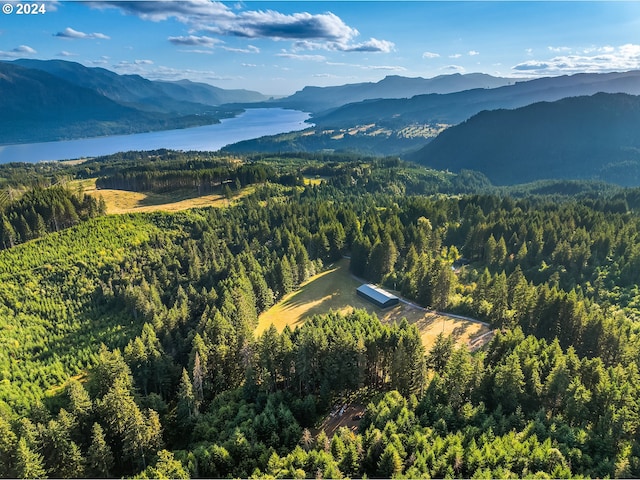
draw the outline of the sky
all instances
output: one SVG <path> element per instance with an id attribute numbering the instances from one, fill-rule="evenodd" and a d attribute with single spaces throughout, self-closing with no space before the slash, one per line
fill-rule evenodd
<path id="1" fill-rule="evenodd" d="M 21 58 L 69 60 L 91 67 L 103 67 L 121 74 L 138 74 L 153 80 L 191 79 L 228 89 L 244 88 L 270 95 L 288 95 L 307 86 L 325 86 L 378 81 L 388 75 L 429 78 L 447 74 L 480 72 L 502 77 L 523 78 L 591 72 L 640 70 L 640 1 L 539 1 L 349 1 L 219 2 L 207 0 L 151 1 L 43 1 L 36 14 L 17 14 L 20 7 L 14 0 L 0 0 L 4 4 L 0 16 L 0 61 Z"/>

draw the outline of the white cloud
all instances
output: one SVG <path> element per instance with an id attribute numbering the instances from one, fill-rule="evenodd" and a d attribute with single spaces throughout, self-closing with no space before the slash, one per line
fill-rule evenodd
<path id="1" fill-rule="evenodd" d="M 546 69 L 550 67 L 550 63 L 533 60 L 528 60 L 530 61 L 523 62 L 513 67 L 513 69 L 521 71 L 534 71 L 539 70 Z"/>
<path id="2" fill-rule="evenodd" d="M 422 58 L 426 58 L 429 59 L 434 58 L 438 58 L 441 56 L 437 53 L 429 52 L 427 51 L 422 54 Z"/>
<path id="3" fill-rule="evenodd" d="M 345 45 L 337 43 L 329 47 L 330 48 L 346 52 L 367 52 L 388 53 L 394 50 L 395 46 L 393 42 L 371 38 L 369 41 L 351 45 Z"/>
<path id="4" fill-rule="evenodd" d="M 467 70 L 462 66 L 456 65 L 449 65 L 444 67 L 440 70 L 444 70 L 459 73 L 463 73 Z"/>
<path id="5" fill-rule="evenodd" d="M 89 61 L 88 63 L 92 65 L 108 65 L 109 63 L 110 57 L 106 56 L 102 56 L 101 58 L 97 60 Z"/>
<path id="6" fill-rule="evenodd" d="M 219 22 L 215 28 L 222 34 L 252 38 L 291 39 L 295 40 L 304 39 L 310 39 L 341 42 L 346 42 L 358 35 L 358 31 L 346 25 L 339 17 L 332 13 L 318 14 L 314 15 L 306 12 L 287 15 L 271 10 L 265 11 L 248 11 L 240 13 L 230 22 Z"/>
<path id="7" fill-rule="evenodd" d="M 98 39 L 109 40 L 110 37 L 102 33 L 86 33 L 79 31 L 73 29 L 68 27 L 61 32 L 56 33 L 54 36 L 67 39 Z"/>
<path id="8" fill-rule="evenodd" d="M 158 1 L 143 1 L 137 2 L 119 1 L 102 1 L 90 2 L 91 7 L 100 9 L 115 8 L 120 10 L 127 14 L 137 16 L 145 20 L 157 22 L 175 18 L 184 23 L 195 23 L 204 21 L 215 18 L 222 19 L 226 18 L 232 19 L 235 14 L 230 9 L 220 2 L 214 2 L 207 0 Z"/>
<path id="9" fill-rule="evenodd" d="M 365 70 L 382 70 L 395 71 L 402 72 L 407 70 L 406 68 L 401 66 L 385 65 L 371 65 L 357 64 L 341 62 L 331 62 L 327 61 L 325 65 L 332 66 L 342 67 L 355 68 Z M 356 76 L 352 78 L 357 78 Z"/>
<path id="10" fill-rule="evenodd" d="M 306 40 L 295 42 L 293 46 L 294 50 L 323 50 L 347 52 L 387 53 L 394 51 L 395 45 L 393 42 L 372 38 L 365 42 L 358 43 L 326 42 L 318 42 Z"/>
<path id="11" fill-rule="evenodd" d="M 21 45 L 9 51 L 0 51 L 0 57 L 9 58 L 18 58 L 22 57 L 36 54 L 38 52 L 34 49 L 26 45 Z"/>
<path id="12" fill-rule="evenodd" d="M 317 78 L 340 78 L 335 75 L 326 73 L 316 73 L 318 74 L 313 74 L 312 77 Z"/>
<path id="13" fill-rule="evenodd" d="M 591 55 L 582 53 L 557 56 L 547 59 L 525 61 L 512 67 L 515 72 L 539 75 L 556 75 L 586 72 L 596 73 L 601 72 L 624 71 L 640 69 L 640 44 L 626 44 L 617 47 L 605 46 L 590 50 Z"/>
<path id="14" fill-rule="evenodd" d="M 322 62 L 326 61 L 326 57 L 321 55 L 311 55 L 297 54 L 284 52 L 282 53 L 276 54 L 276 56 L 290 59 L 308 61 Z"/>
<path id="15" fill-rule="evenodd" d="M 256 54 L 261 52 L 259 48 L 252 45 L 250 45 L 246 48 L 239 48 L 225 47 L 221 47 L 223 50 L 235 53 Z"/>
<path id="16" fill-rule="evenodd" d="M 572 48 L 564 46 L 557 47 L 549 46 L 548 49 L 550 51 L 556 53 L 570 52 Z"/>
<path id="17" fill-rule="evenodd" d="M 67 51 L 62 51 L 58 53 L 57 56 L 64 57 L 69 57 L 76 56 L 78 55 Z"/>
<path id="18" fill-rule="evenodd" d="M 213 47 L 222 41 L 206 36 L 200 36 L 190 35 L 188 36 L 169 37 L 168 40 L 175 45 L 186 46 L 198 46 Z"/>
<path id="19" fill-rule="evenodd" d="M 468 53 L 469 56 L 474 56 L 479 55 L 479 52 L 474 50 L 470 50 Z"/>
<path id="20" fill-rule="evenodd" d="M 359 68 L 361 68 L 365 70 L 380 70 L 395 71 L 402 72 L 407 70 L 406 68 L 401 66 L 383 65 L 364 65 Z"/>
<path id="21" fill-rule="evenodd" d="M 213 50 L 192 49 L 181 49 L 180 52 L 187 53 L 203 54 L 208 55 L 213 55 Z"/>
<path id="22" fill-rule="evenodd" d="M 56 0 L 50 0 L 46 2 L 46 11 L 49 12 L 54 12 L 58 10 L 58 6 L 60 5 L 60 1 Z"/>
<path id="23" fill-rule="evenodd" d="M 458 53 L 455 53 L 457 54 L 449 55 L 449 58 L 456 59 L 462 57 L 462 55 Z"/>
<path id="24" fill-rule="evenodd" d="M 144 20 L 159 21 L 175 18 L 200 30 L 205 30 L 218 34 L 251 38 L 296 39 L 318 39 L 336 41 L 346 41 L 357 35 L 358 31 L 346 25 L 339 17 L 332 13 L 312 14 L 305 12 L 290 14 L 285 14 L 271 10 L 250 10 L 237 13 L 222 3 L 206 0 L 183 0 L 181 1 L 135 2 L 107 1 L 90 3 L 95 8 L 117 8 L 128 14 L 138 16 Z"/>
<path id="25" fill-rule="evenodd" d="M 146 20 L 161 21 L 173 18 L 190 25 L 193 32 L 203 32 L 211 34 L 249 38 L 266 38 L 274 40 L 290 40 L 296 42 L 296 47 L 309 50 L 320 49 L 349 52 L 375 52 L 388 53 L 394 50 L 395 46 L 391 41 L 373 38 L 359 43 L 353 41 L 359 34 L 358 30 L 348 25 L 338 16 L 330 12 L 315 14 L 304 12 L 285 14 L 272 10 L 256 10 L 236 11 L 219 2 L 207 0 L 184 0 L 180 1 L 137 2 L 121 1 L 100 1 L 90 3 L 95 8 L 116 8 L 130 15 L 135 15 Z"/>
<path id="26" fill-rule="evenodd" d="M 136 74 L 141 75 L 150 80 L 158 80 L 173 81 L 185 79 L 210 83 L 218 81 L 240 80 L 240 77 L 224 76 L 220 75 L 214 71 L 187 69 L 180 69 L 163 66 L 155 66 L 150 68 L 150 65 L 142 65 L 131 62 L 123 61 L 111 66 L 114 70 L 121 74 Z"/>
<path id="27" fill-rule="evenodd" d="M 144 59 L 140 60 L 136 60 L 133 62 L 137 65 L 153 65 L 154 63 L 152 60 Z"/>
<path id="28" fill-rule="evenodd" d="M 615 48 L 611 46 L 607 46 L 599 47 L 592 46 L 590 47 L 584 48 L 579 51 L 579 53 L 583 54 L 602 53 L 611 53 L 615 52 Z"/>

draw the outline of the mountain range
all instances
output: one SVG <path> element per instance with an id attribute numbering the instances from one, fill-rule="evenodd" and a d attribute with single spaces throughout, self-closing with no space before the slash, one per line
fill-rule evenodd
<path id="1" fill-rule="evenodd" d="M 137 75 L 120 75 L 103 68 L 90 68 L 74 62 L 58 60 L 43 60 L 20 59 L 11 63 L 27 68 L 46 72 L 79 87 L 88 88 L 114 101 L 145 111 L 187 113 L 199 113 L 205 106 L 217 106 L 230 103 L 246 103 L 264 101 L 267 97 L 257 92 L 245 90 L 226 90 L 203 83 L 197 83 L 186 80 L 176 82 L 152 81 Z"/>
<path id="2" fill-rule="evenodd" d="M 640 70 L 621 73 L 589 74 L 578 74 L 569 76 L 547 77 L 517 82 L 513 84 L 490 89 L 479 88 L 446 94 L 433 94 L 419 95 L 406 99 L 387 99 L 369 100 L 345 105 L 313 116 L 314 123 L 325 128 L 343 128 L 349 126 L 375 123 L 385 127 L 396 128 L 412 124 L 438 123 L 457 124 L 482 111 L 504 108 L 516 108 L 542 101 L 553 101 L 568 97 L 594 94 L 600 92 L 640 95 Z"/>
<path id="3" fill-rule="evenodd" d="M 480 73 L 462 74 L 457 73 L 448 75 L 442 75 L 427 79 L 419 77 L 412 78 L 400 76 L 388 76 L 378 82 L 371 82 L 325 87 L 308 86 L 288 97 L 271 102 L 281 107 L 299 109 L 312 113 L 316 113 L 351 103 L 374 99 L 393 99 L 408 98 L 422 94 L 445 94 L 473 89 L 490 89 L 512 84 L 515 79 L 497 77 Z"/>
<path id="4" fill-rule="evenodd" d="M 458 125 L 449 128 L 420 150 L 408 157 L 412 160 L 432 168 L 457 172 L 465 169 L 483 172 L 495 185 L 508 185 L 544 179 L 592 179 L 628 186 L 640 186 L 640 96 L 599 93 L 591 96 L 570 97 L 553 102 L 540 102 L 512 110 L 501 109 L 481 112 Z"/>
<path id="5" fill-rule="evenodd" d="M 0 144 L 35 142 L 160 130 L 210 124 L 240 112 L 241 108 L 220 107 L 222 103 L 260 101 L 267 98 L 259 93 L 243 90 L 224 90 L 209 85 L 186 81 L 174 82 L 155 82 L 136 75 L 119 75 L 103 68 L 89 68 L 77 63 L 62 61 L 17 60 L 13 62 L 0 62 L 0 111 L 4 112 L 0 120 Z"/>

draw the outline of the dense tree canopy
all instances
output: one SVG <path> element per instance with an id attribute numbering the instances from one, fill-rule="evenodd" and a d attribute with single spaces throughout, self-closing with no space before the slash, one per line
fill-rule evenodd
<path id="1" fill-rule="evenodd" d="M 638 271 L 640 220 L 635 211 L 640 197 L 633 190 L 587 193 L 580 198 L 498 194 L 422 195 L 436 174 L 421 172 L 421 179 L 398 161 L 345 158 L 321 163 L 284 158 L 251 193 L 227 208 L 101 217 L 99 207 L 60 187 L 34 190 L 4 209 L 6 224 L 18 210 L 24 214 L 55 204 L 42 219 L 49 226 L 38 239 L 0 251 L 0 477 L 279 477 L 501 477 L 640 476 L 639 424 Z M 349 256 L 353 274 L 381 284 L 426 307 L 465 314 L 488 321 L 498 332 L 488 346 L 473 354 L 442 335 L 426 352 L 417 327 L 404 321 L 389 325 L 362 311 L 316 315 L 297 328 L 269 329 L 255 336 L 258 315 L 342 255 Z M 366 406 L 358 429 L 318 430 L 327 413 L 354 395 Z M 148 159 L 142 159 L 144 174 L 155 182 L 171 169 L 163 167 L 151 175 Z M 66 222 L 69 211 L 56 206 L 65 199 L 73 206 L 78 220 Z M 183 172 L 185 158 L 175 158 L 175 172 Z"/>

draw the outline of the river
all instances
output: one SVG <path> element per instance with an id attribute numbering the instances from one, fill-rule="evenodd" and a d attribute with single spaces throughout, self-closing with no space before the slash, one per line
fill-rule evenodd
<path id="1" fill-rule="evenodd" d="M 267 109 L 248 109 L 237 117 L 224 119 L 218 124 L 182 129 L 126 135 L 111 136 L 63 141 L 12 145 L 0 146 L 0 163 L 49 161 L 73 159 L 107 155 L 119 152 L 135 150 L 152 150 L 164 148 L 175 150 L 215 151 L 227 145 L 244 140 L 309 128 L 309 124 L 303 122 L 309 118 L 308 114 L 300 111 L 276 108 Z"/>

